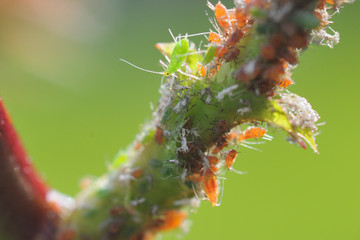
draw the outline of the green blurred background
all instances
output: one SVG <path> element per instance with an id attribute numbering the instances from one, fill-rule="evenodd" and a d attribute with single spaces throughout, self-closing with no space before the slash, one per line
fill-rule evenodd
<path id="1" fill-rule="evenodd" d="M 50 185 L 65 193 L 73 195 L 79 190 L 78 183 L 84 175 L 99 176 L 106 171 L 106 165 L 118 151 L 131 143 L 143 123 L 151 119 L 150 101 L 156 105 L 161 77 L 137 70 L 119 61 L 120 56 L 145 68 L 161 71 L 158 61 L 161 56 L 154 47 L 155 42 L 171 41 L 168 28 L 172 29 L 175 34 L 204 32 L 210 28 L 205 12 L 207 8 L 205 0 L 149 0 L 109 0 L 47 1 L 43 0 L 2 0 L 0 4 L 0 92 L 13 118 L 15 124 L 36 166 Z M 221 206 L 214 208 L 207 202 L 203 202 L 197 213 L 191 214 L 192 226 L 185 239 L 306 240 L 351 240 L 360 239 L 360 181 L 359 127 L 357 122 L 359 118 L 360 32 L 360 2 L 345 7 L 340 15 L 335 15 L 333 28 L 341 33 L 341 43 L 334 48 L 311 46 L 301 58 L 300 65 L 293 76 L 296 83 L 290 90 L 308 99 L 326 123 L 318 139 L 320 155 L 314 154 L 311 149 L 305 150 L 287 143 L 283 133 L 273 132 L 274 140 L 259 147 L 263 152 L 244 149 L 234 166 L 238 169 L 248 171 L 247 175 L 227 174 L 224 198 Z M 227 6 L 232 7 L 231 1 L 223 1 Z M 175 233 L 164 239 L 175 239 Z"/>

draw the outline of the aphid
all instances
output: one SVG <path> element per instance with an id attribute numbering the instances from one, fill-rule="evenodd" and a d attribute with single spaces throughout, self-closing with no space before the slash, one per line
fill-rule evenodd
<path id="1" fill-rule="evenodd" d="M 224 119 L 221 120 L 216 123 L 215 132 L 217 134 L 222 134 L 226 132 L 227 128 L 227 121 Z"/>
<path id="2" fill-rule="evenodd" d="M 232 167 L 235 160 L 238 155 L 238 152 L 235 150 L 230 150 L 227 155 L 225 159 L 226 167 L 230 170 Z"/>
<path id="3" fill-rule="evenodd" d="M 240 41 L 243 36 L 243 34 L 244 34 L 242 30 L 238 29 L 236 29 L 230 36 L 226 42 L 225 45 L 227 47 L 231 47 L 235 45 Z"/>
<path id="4" fill-rule="evenodd" d="M 166 76 L 168 76 L 176 72 L 182 65 L 185 62 L 186 56 L 185 54 L 188 52 L 189 48 L 189 40 L 185 38 L 176 43 L 171 56 L 169 65 L 167 69 L 165 70 L 163 74 Z"/>
<path id="5" fill-rule="evenodd" d="M 155 230 L 160 231 L 165 231 L 172 230 L 179 227 L 183 221 L 186 217 L 186 214 L 183 212 L 175 210 L 168 210 L 164 215 L 163 223 Z"/>
<path id="6" fill-rule="evenodd" d="M 219 139 L 221 140 L 216 141 L 216 146 L 212 152 L 215 154 L 219 153 L 220 151 L 228 145 L 228 141 L 227 143 L 226 139 L 222 138 Z"/>
<path id="7" fill-rule="evenodd" d="M 202 187 L 209 201 L 211 202 L 212 206 L 216 206 L 218 202 L 219 191 L 218 190 L 218 182 L 216 174 L 213 173 L 210 169 L 206 169 L 204 175 L 202 185 Z"/>
<path id="8" fill-rule="evenodd" d="M 203 176 L 199 173 L 194 173 L 192 174 L 187 178 L 190 180 L 190 181 L 199 183 L 200 182 L 203 180 Z"/>
<path id="9" fill-rule="evenodd" d="M 218 171 L 219 169 L 216 165 L 218 164 L 220 160 L 217 157 L 213 156 L 208 156 L 206 157 L 210 165 L 211 172 L 212 170 L 214 173 Z"/>
<path id="10" fill-rule="evenodd" d="M 225 57 L 223 56 L 228 52 L 228 48 L 226 47 L 220 46 L 216 48 L 218 49 L 217 50 L 215 56 L 219 58 Z"/>
<path id="11" fill-rule="evenodd" d="M 216 43 L 214 44 L 219 43 L 221 42 L 221 38 L 218 34 L 214 32 L 210 32 L 208 39 L 208 41 L 211 43 Z"/>
<path id="12" fill-rule="evenodd" d="M 218 47 L 210 45 L 212 46 L 209 46 L 206 52 L 205 56 L 203 60 L 203 65 L 205 65 L 211 62 L 215 56 L 217 51 L 217 48 Z"/>
<path id="13" fill-rule="evenodd" d="M 214 10 L 216 19 L 222 29 L 227 33 L 232 29 L 230 22 L 230 17 L 228 13 L 227 8 L 219 1 L 216 5 Z"/>
<path id="14" fill-rule="evenodd" d="M 276 50 L 273 45 L 269 44 L 265 45 L 261 48 L 261 55 L 263 59 L 268 61 L 273 60 L 276 56 Z"/>
<path id="15" fill-rule="evenodd" d="M 239 68 L 235 74 L 235 78 L 241 82 L 247 83 L 248 82 L 256 78 L 260 73 L 262 69 L 262 67 L 260 61 L 256 60 L 252 60 L 248 62 L 242 65 L 243 66 Z"/>
<path id="16" fill-rule="evenodd" d="M 158 126 L 156 129 L 155 136 L 155 142 L 159 145 L 160 145 L 164 142 L 164 138 L 163 131 L 161 128 L 161 127 Z"/>
<path id="17" fill-rule="evenodd" d="M 229 49 L 228 50 L 224 56 L 225 61 L 228 62 L 232 61 L 236 59 L 237 59 L 237 58 L 240 53 L 240 49 L 237 48 L 237 47 L 233 47 Z"/>
<path id="18" fill-rule="evenodd" d="M 228 141 L 233 141 L 231 140 L 235 139 L 238 134 L 235 132 L 230 132 L 232 133 L 228 133 L 226 136 Z"/>
<path id="19" fill-rule="evenodd" d="M 246 140 L 252 138 L 256 139 L 257 138 L 261 138 L 267 132 L 266 129 L 259 127 L 251 127 L 246 130 L 238 137 L 238 141 L 241 141 Z"/>
<path id="20" fill-rule="evenodd" d="M 292 84 L 293 84 L 293 81 L 287 78 L 283 79 L 278 83 L 278 85 L 279 87 L 286 88 Z"/>
<path id="21" fill-rule="evenodd" d="M 292 51 L 289 49 L 287 50 L 285 50 L 280 53 L 280 56 L 285 60 L 292 65 L 294 65 L 298 63 L 298 60 L 296 56 L 296 53 Z"/>
<path id="22" fill-rule="evenodd" d="M 198 65 L 198 71 L 201 77 L 205 77 L 206 75 L 206 69 L 203 65 L 199 64 Z"/>
<path id="23" fill-rule="evenodd" d="M 136 169 L 131 173 L 131 177 L 132 176 L 137 179 L 141 177 L 143 174 L 143 170 L 139 168 L 137 169 Z"/>
<path id="24" fill-rule="evenodd" d="M 135 150 L 139 150 L 141 147 L 141 143 L 137 141 L 134 143 L 134 146 Z"/>
<path id="25" fill-rule="evenodd" d="M 236 8 L 235 12 L 235 16 L 237 21 L 236 22 L 238 27 L 241 28 L 245 27 L 247 23 L 247 17 L 242 8 Z"/>
<path id="26" fill-rule="evenodd" d="M 168 66 L 165 70 L 164 72 L 158 72 L 145 69 L 135 65 L 126 60 L 120 58 L 120 61 L 122 61 L 138 69 L 146 72 L 168 76 L 178 71 L 185 61 L 186 57 L 187 52 L 188 54 L 189 48 L 189 41 L 186 37 L 177 42 L 174 47 L 170 58 L 170 62 Z"/>
<path id="27" fill-rule="evenodd" d="M 263 73 L 262 76 L 266 79 L 272 80 L 276 82 L 278 82 L 282 77 L 285 72 L 284 68 L 282 63 L 279 62 L 269 66 Z"/>
<path id="28" fill-rule="evenodd" d="M 116 216 L 121 214 L 125 209 L 123 207 L 119 206 L 115 206 L 111 208 L 110 208 L 109 212 L 111 216 Z"/>

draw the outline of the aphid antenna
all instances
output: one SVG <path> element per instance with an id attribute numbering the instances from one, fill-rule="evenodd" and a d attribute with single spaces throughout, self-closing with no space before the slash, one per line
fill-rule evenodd
<path id="1" fill-rule="evenodd" d="M 274 139 L 273 138 L 273 137 L 267 134 L 264 134 L 263 137 L 263 139 L 270 140 Z"/>
<path id="2" fill-rule="evenodd" d="M 262 152 L 262 151 L 254 147 L 252 147 L 243 143 L 240 143 L 241 146 L 251 149 L 261 152 Z"/>
<path id="3" fill-rule="evenodd" d="M 128 64 L 140 70 L 151 73 L 156 74 L 163 75 L 163 72 L 158 72 L 142 68 L 124 59 L 120 58 L 119 60 Z"/>
<path id="4" fill-rule="evenodd" d="M 265 144 L 265 142 L 252 142 L 244 140 L 242 142 L 246 144 L 251 145 Z"/>
<path id="5" fill-rule="evenodd" d="M 247 171 L 243 171 L 245 172 L 237 170 L 232 167 L 230 167 L 229 170 L 235 173 L 240 175 L 247 174 Z"/>
<path id="6" fill-rule="evenodd" d="M 317 131 L 319 132 L 316 132 L 312 135 L 315 137 L 316 137 L 321 134 L 321 131 Z"/>
<path id="7" fill-rule="evenodd" d="M 326 122 L 323 122 L 315 124 L 317 126 L 322 126 L 326 125 Z"/>
<path id="8" fill-rule="evenodd" d="M 223 177 L 222 179 L 222 183 L 221 192 L 220 201 L 214 206 L 220 206 L 221 205 L 224 193 L 224 189 L 225 181 L 226 178 Z M 219 176 L 218 178 L 220 178 Z"/>
<path id="9" fill-rule="evenodd" d="M 207 1 L 207 5 L 210 10 L 214 11 L 215 10 L 215 6 L 209 1 Z"/>
<path id="10" fill-rule="evenodd" d="M 223 33 L 218 24 L 217 23 L 216 19 L 213 17 L 208 16 L 208 19 L 210 23 L 214 28 L 216 31 L 217 32 L 221 35 L 223 35 Z"/>
<path id="11" fill-rule="evenodd" d="M 202 50 L 201 49 L 201 48 L 203 41 L 201 40 L 199 44 L 198 51 Z"/>
<path id="12" fill-rule="evenodd" d="M 161 60 L 159 60 L 159 62 L 164 69 L 164 70 L 168 68 L 167 64 L 165 63 Z"/>

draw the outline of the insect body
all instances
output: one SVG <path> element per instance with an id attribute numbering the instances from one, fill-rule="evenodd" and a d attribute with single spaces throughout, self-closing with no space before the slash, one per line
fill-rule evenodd
<path id="1" fill-rule="evenodd" d="M 165 76 L 168 76 L 176 72 L 182 65 L 185 62 L 186 56 L 189 50 L 189 40 L 185 38 L 176 43 L 176 44 L 171 55 L 169 66 L 167 68 L 163 73 Z"/>
<path id="2" fill-rule="evenodd" d="M 267 132 L 266 129 L 258 127 L 251 127 L 246 130 L 238 137 L 238 141 L 241 141 L 253 138 L 254 139 L 260 138 L 263 137 L 266 132 Z"/>
<path id="3" fill-rule="evenodd" d="M 234 162 L 238 154 L 238 152 L 234 150 L 230 150 L 225 159 L 226 167 L 229 169 L 231 169 Z"/>
<path id="4" fill-rule="evenodd" d="M 207 169 L 204 174 L 202 186 L 205 193 L 207 197 L 214 207 L 217 204 L 218 200 L 219 193 L 218 188 L 218 183 L 216 174 L 215 174 L 209 169 Z"/>
<path id="5" fill-rule="evenodd" d="M 186 59 L 187 54 L 189 50 L 189 41 L 186 37 L 177 42 L 173 48 L 170 59 L 170 62 L 167 68 L 164 72 L 158 72 L 145 69 L 138 66 L 126 60 L 122 59 L 119 59 L 122 61 L 134 67 L 143 71 L 161 75 L 168 76 L 175 73 L 177 71 L 178 71 L 185 61 Z M 165 55 L 169 53 L 169 49 L 171 49 L 171 45 L 169 44 L 165 46 L 164 44 L 161 44 L 156 46 L 157 48 L 165 51 Z"/>

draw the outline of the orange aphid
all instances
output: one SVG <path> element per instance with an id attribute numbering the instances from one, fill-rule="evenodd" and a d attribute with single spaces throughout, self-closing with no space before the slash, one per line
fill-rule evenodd
<path id="1" fill-rule="evenodd" d="M 267 132 L 266 129 L 259 127 L 251 127 L 246 130 L 238 137 L 238 141 L 240 141 L 252 138 L 257 139 L 255 138 L 260 138 Z"/>
<path id="2" fill-rule="evenodd" d="M 210 165 L 217 165 L 215 164 L 219 163 L 220 160 L 216 157 L 214 156 L 207 156 L 207 158 L 209 162 Z"/>
<path id="3" fill-rule="evenodd" d="M 155 140 L 158 145 L 161 145 L 163 142 L 164 141 L 163 130 L 158 126 L 156 129 L 155 136 Z"/>
<path id="4" fill-rule="evenodd" d="M 226 147 L 228 144 L 227 142 L 224 142 L 222 145 L 218 146 L 217 145 L 213 151 L 214 155 L 215 154 L 219 153 L 222 149 Z"/>
<path id="5" fill-rule="evenodd" d="M 81 179 L 80 183 L 80 187 L 82 190 L 85 189 L 90 186 L 93 181 L 92 178 L 88 177 L 83 177 L 85 178 Z"/>
<path id="6" fill-rule="evenodd" d="M 221 38 L 218 34 L 214 32 L 210 32 L 208 39 L 209 42 L 212 43 L 219 43 L 221 42 Z"/>
<path id="7" fill-rule="evenodd" d="M 243 36 L 243 31 L 239 29 L 236 29 L 230 36 L 226 42 L 226 44 L 225 42 L 226 47 L 230 47 L 235 45 L 240 41 Z"/>
<path id="8" fill-rule="evenodd" d="M 238 27 L 241 28 L 245 27 L 247 23 L 247 17 L 243 9 L 240 8 L 236 8 L 235 15 L 237 21 L 236 22 Z"/>
<path id="9" fill-rule="evenodd" d="M 230 23 L 232 27 L 236 27 L 237 20 L 236 17 L 236 10 L 235 8 L 230 10 L 229 10 L 228 14 L 229 14 Z"/>
<path id="10" fill-rule="evenodd" d="M 205 77 L 206 73 L 206 68 L 200 64 L 198 64 L 198 70 L 199 74 L 203 77 Z"/>
<path id="11" fill-rule="evenodd" d="M 234 150 L 230 150 L 225 159 L 226 166 L 229 170 L 231 168 L 238 154 L 238 152 Z"/>
<path id="12" fill-rule="evenodd" d="M 139 178 L 143 175 L 143 170 L 139 168 L 139 169 L 134 170 L 131 174 L 134 178 L 138 179 Z"/>
<path id="13" fill-rule="evenodd" d="M 230 141 L 236 138 L 237 134 L 236 132 L 230 132 L 232 133 L 228 133 L 226 136 L 228 141 Z"/>
<path id="14" fill-rule="evenodd" d="M 279 87 L 286 88 L 292 84 L 293 84 L 293 81 L 287 78 L 283 79 L 278 83 L 278 85 Z"/>
<path id="15" fill-rule="evenodd" d="M 211 202 L 212 206 L 214 206 L 217 204 L 218 200 L 219 193 L 218 190 L 218 183 L 216 174 L 215 174 L 209 169 L 208 168 L 205 172 L 204 177 L 202 184 L 203 189 L 206 194 L 209 201 Z"/>
<path id="16" fill-rule="evenodd" d="M 172 230 L 180 226 L 183 221 L 186 217 L 186 214 L 183 212 L 175 210 L 168 210 L 164 215 L 164 221 L 162 225 L 158 227 L 158 229 L 156 230 L 165 231 Z"/>
<path id="17" fill-rule="evenodd" d="M 215 56 L 221 58 L 222 56 L 223 58 L 226 53 L 227 53 L 228 49 L 227 47 L 218 47 L 216 52 Z"/>
<path id="18" fill-rule="evenodd" d="M 194 173 L 192 174 L 188 177 L 190 181 L 194 182 L 198 182 L 198 183 L 202 181 L 203 180 L 203 176 L 199 173 Z"/>
<path id="19" fill-rule="evenodd" d="M 216 172 L 220 169 L 215 165 L 218 164 L 220 160 L 217 157 L 213 156 L 207 156 L 207 158 L 209 162 L 211 171 Z"/>
<path id="20" fill-rule="evenodd" d="M 284 68 L 283 67 L 282 63 L 278 62 L 278 63 L 272 65 L 267 68 L 262 74 L 264 78 L 275 81 L 276 83 L 282 77 L 285 72 Z"/>
<path id="21" fill-rule="evenodd" d="M 49 201 L 48 203 L 48 207 L 54 212 L 59 214 L 61 212 L 61 208 L 58 203 L 53 201 Z"/>
<path id="22" fill-rule="evenodd" d="M 263 59 L 268 61 L 274 59 L 276 56 L 276 50 L 273 45 L 269 44 L 265 45 L 261 48 L 261 55 Z"/>
<path id="23" fill-rule="evenodd" d="M 135 150 L 139 150 L 141 147 L 141 143 L 136 141 L 134 145 Z"/>
<path id="24" fill-rule="evenodd" d="M 230 31 L 231 30 L 230 17 L 228 13 L 227 8 L 219 1 L 216 5 L 214 10 L 216 19 L 220 26 L 226 33 Z"/>

